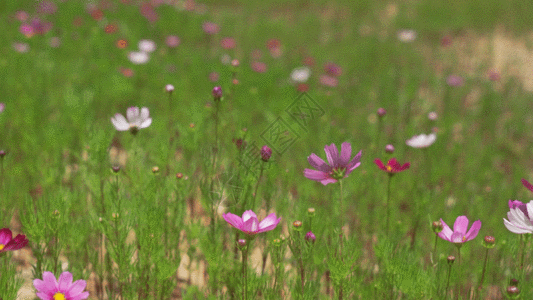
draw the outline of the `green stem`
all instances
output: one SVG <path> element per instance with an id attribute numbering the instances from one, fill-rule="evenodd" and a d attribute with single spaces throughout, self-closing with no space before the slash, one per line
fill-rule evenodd
<path id="1" fill-rule="evenodd" d="M 488 259 L 488 249 L 489 251 L 488 247 L 486 250 L 484 264 L 482 274 L 479 285 L 478 290 L 478 292 L 481 292 L 484 280 L 486 270 Z"/>
<path id="2" fill-rule="evenodd" d="M 247 244 L 242 250 L 242 274 L 244 285 L 242 299 L 245 300 L 247 299 L 247 266 L 248 246 L 249 246 L 248 243 L 249 242 L 247 239 Z"/>
<path id="3" fill-rule="evenodd" d="M 213 172 L 215 172 L 216 168 L 216 163 L 218 152 L 218 137 L 219 109 L 219 104 L 220 100 L 215 100 L 215 125 L 215 145 L 213 157 Z"/>
<path id="4" fill-rule="evenodd" d="M 390 192 L 391 182 L 393 174 L 391 172 L 389 175 L 387 190 L 386 209 L 386 233 L 387 237 L 389 234 L 390 211 L 389 206 L 390 196 Z"/>
<path id="5" fill-rule="evenodd" d="M 453 264 L 449 263 L 448 274 L 447 279 L 447 283 L 444 295 L 444 298 L 446 298 L 446 296 L 448 293 L 449 286 L 450 282 L 451 272 L 452 265 Z"/>
<path id="6" fill-rule="evenodd" d="M 340 211 L 342 214 L 344 211 L 344 205 L 343 198 L 344 200 L 343 191 L 343 179 L 339 180 L 340 186 L 340 205 L 339 205 L 341 210 Z M 342 231 L 342 229 L 343 224 L 340 217 L 340 216 L 337 216 L 339 221 L 341 222 L 340 227 Z"/>

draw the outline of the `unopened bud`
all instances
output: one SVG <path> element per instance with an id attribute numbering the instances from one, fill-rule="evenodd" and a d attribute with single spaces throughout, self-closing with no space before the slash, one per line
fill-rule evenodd
<path id="1" fill-rule="evenodd" d="M 238 67 L 240 64 L 239 60 L 238 59 L 234 59 L 231 61 L 231 65 L 234 67 Z"/>
<path id="2" fill-rule="evenodd" d="M 448 256 L 447 259 L 449 265 L 453 264 L 455 260 L 455 256 Z"/>
<path id="3" fill-rule="evenodd" d="M 510 281 L 510 285 L 513 286 L 518 286 L 519 282 L 519 280 L 514 278 L 511 278 Z"/>
<path id="4" fill-rule="evenodd" d="M 120 170 L 120 166 L 112 166 L 112 170 L 114 173 L 118 173 Z"/>
<path id="5" fill-rule="evenodd" d="M 437 119 L 438 116 L 436 112 L 430 112 L 428 115 L 428 119 L 432 121 L 438 120 Z"/>
<path id="6" fill-rule="evenodd" d="M 114 219 L 118 219 L 120 217 L 119 214 L 120 213 L 112 213 L 112 218 Z"/>
<path id="7" fill-rule="evenodd" d="M 303 225 L 301 221 L 294 221 L 293 224 L 293 228 L 298 231 L 301 231 L 302 227 L 302 225 Z"/>
<path id="8" fill-rule="evenodd" d="M 432 223 L 432 228 L 433 232 L 437 234 L 441 232 L 443 230 L 443 226 L 441 221 L 439 220 L 440 221 L 436 221 Z"/>
<path id="9" fill-rule="evenodd" d="M 278 238 L 277 238 L 273 240 L 272 243 L 274 246 L 278 247 L 280 246 L 282 241 Z"/>
<path id="10" fill-rule="evenodd" d="M 495 245 L 495 238 L 492 236 L 485 236 L 485 237 L 482 243 L 485 248 L 490 249 L 494 247 Z"/>
<path id="11" fill-rule="evenodd" d="M 0 150 L 0 158 L 4 158 L 7 153 L 3 150 Z"/>
<path id="12" fill-rule="evenodd" d="M 170 84 L 167 84 L 165 87 L 165 91 L 170 94 L 174 91 L 174 86 Z"/>
<path id="13" fill-rule="evenodd" d="M 158 166 L 154 166 L 153 168 L 152 166 L 152 173 L 154 174 L 158 174 L 159 172 L 159 167 Z"/>
<path id="14" fill-rule="evenodd" d="M 272 154 L 272 150 L 266 145 L 264 145 L 261 150 L 261 158 L 264 162 L 268 162 Z"/>
<path id="15" fill-rule="evenodd" d="M 386 114 L 386 110 L 383 108 L 379 108 L 377 111 L 378 116 L 380 117 L 384 117 Z"/>
<path id="16" fill-rule="evenodd" d="M 237 242 L 237 247 L 238 245 L 239 249 L 243 249 L 246 246 L 247 242 L 245 239 L 239 239 Z"/>
<path id="17" fill-rule="evenodd" d="M 507 295 L 512 299 L 517 299 L 519 294 L 520 294 L 520 290 L 515 286 L 509 286 L 507 289 Z"/>
<path id="18" fill-rule="evenodd" d="M 309 209 L 308 207 L 307 213 L 309 217 L 314 217 L 315 215 L 315 208 L 311 207 Z"/>
<path id="19" fill-rule="evenodd" d="M 215 101 L 220 101 L 220 100 L 222 96 L 222 90 L 220 86 L 215 86 L 212 91 L 212 95 L 213 95 Z"/>
<path id="20" fill-rule="evenodd" d="M 305 239 L 307 242 L 314 243 L 316 239 L 316 236 L 310 231 L 305 235 Z"/>
<path id="21" fill-rule="evenodd" d="M 183 178 L 183 174 L 181 173 L 177 173 L 176 176 L 177 179 L 179 179 Z"/>
<path id="22" fill-rule="evenodd" d="M 389 144 L 387 146 L 386 144 L 385 151 L 385 152 L 391 154 L 393 153 L 395 149 L 393 145 Z"/>

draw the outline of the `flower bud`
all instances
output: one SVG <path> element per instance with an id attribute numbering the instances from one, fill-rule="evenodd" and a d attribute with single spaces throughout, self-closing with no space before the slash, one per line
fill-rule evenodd
<path id="1" fill-rule="evenodd" d="M 495 245 L 495 238 L 492 236 L 485 236 L 485 237 L 482 243 L 485 248 L 490 249 L 494 247 Z"/>
<path id="2" fill-rule="evenodd" d="M 272 243 L 273 245 L 277 247 L 281 246 L 281 242 L 283 242 L 278 238 L 277 238 L 273 240 Z"/>
<path id="3" fill-rule="evenodd" d="M 310 231 L 305 235 L 305 239 L 307 242 L 314 243 L 316 239 L 316 236 Z"/>
<path id="4" fill-rule="evenodd" d="M 119 214 L 120 213 L 112 213 L 112 218 L 114 219 L 118 219 L 120 217 Z"/>
<path id="5" fill-rule="evenodd" d="M 183 178 L 183 174 L 181 173 L 177 173 L 176 176 L 177 179 L 179 179 Z"/>
<path id="6" fill-rule="evenodd" d="M 443 230 L 443 226 L 441 221 L 439 220 L 440 221 L 436 221 L 432 223 L 432 228 L 433 232 L 437 234 L 441 232 Z"/>
<path id="7" fill-rule="evenodd" d="M 520 290 L 515 286 L 509 286 L 507 289 L 507 295 L 512 299 L 517 299 L 519 294 L 520 294 Z"/>
<path id="8" fill-rule="evenodd" d="M 383 108 L 379 108 L 377 111 L 378 116 L 380 117 L 384 117 L 386 114 L 386 110 Z"/>
<path id="9" fill-rule="evenodd" d="M 428 115 L 428 119 L 432 121 L 433 121 L 437 120 L 437 116 L 438 117 L 436 112 L 430 112 Z"/>
<path id="10" fill-rule="evenodd" d="M 112 170 L 114 173 L 118 173 L 120 170 L 120 166 L 112 166 Z"/>
<path id="11" fill-rule="evenodd" d="M 311 207 L 309 209 L 308 207 L 307 213 L 309 217 L 314 217 L 315 215 L 315 208 Z"/>
<path id="12" fill-rule="evenodd" d="M 239 60 L 238 59 L 234 59 L 231 61 L 231 65 L 234 67 L 238 67 L 240 64 Z"/>
<path id="13" fill-rule="evenodd" d="M 272 154 L 272 150 L 266 145 L 264 145 L 261 150 L 261 158 L 264 162 L 268 162 Z"/>
<path id="14" fill-rule="evenodd" d="M 154 166 L 153 168 L 152 166 L 152 173 L 154 174 L 158 174 L 159 172 L 159 167 L 158 166 Z"/>
<path id="15" fill-rule="evenodd" d="M 242 248 L 246 247 L 247 241 L 244 239 L 240 239 L 237 241 L 237 245 L 239 249 L 244 249 Z"/>
<path id="16" fill-rule="evenodd" d="M 453 264 L 455 260 L 455 256 L 448 256 L 447 259 L 449 265 L 452 265 Z"/>
<path id="17" fill-rule="evenodd" d="M 519 282 L 519 280 L 514 278 L 511 278 L 510 281 L 510 285 L 513 286 L 518 286 Z"/>
<path id="18" fill-rule="evenodd" d="M 170 94 L 174 91 L 174 86 L 170 84 L 167 84 L 165 87 L 165 91 Z"/>
<path id="19" fill-rule="evenodd" d="M 302 229 L 302 225 L 303 225 L 301 221 L 294 221 L 293 224 L 293 228 L 298 231 L 301 231 Z"/>
<path id="20" fill-rule="evenodd" d="M 387 146 L 386 144 L 385 151 L 385 152 L 391 154 L 393 153 L 395 149 L 393 145 L 389 144 Z"/>
<path id="21" fill-rule="evenodd" d="M 213 95 L 215 101 L 220 101 L 222 96 L 222 90 L 220 86 L 215 86 L 212 91 L 212 95 Z"/>
<path id="22" fill-rule="evenodd" d="M 0 150 L 0 158 L 4 158 L 7 153 L 3 150 Z"/>

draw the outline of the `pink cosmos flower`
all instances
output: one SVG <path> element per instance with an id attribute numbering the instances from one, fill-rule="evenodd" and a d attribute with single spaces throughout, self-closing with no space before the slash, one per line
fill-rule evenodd
<path id="1" fill-rule="evenodd" d="M 533 191 L 533 185 L 526 180 L 525 179 L 521 179 L 521 181 L 524 186 L 525 187 L 531 191 L 532 193 Z"/>
<path id="2" fill-rule="evenodd" d="M 533 200 L 526 204 L 519 201 L 513 201 L 509 201 L 510 210 L 507 214 L 508 220 L 504 218 L 504 224 L 508 230 L 516 234 L 533 233 L 533 223 L 529 216 L 533 214 Z"/>
<path id="3" fill-rule="evenodd" d="M 351 144 L 345 141 L 341 146 L 341 152 L 339 157 L 337 146 L 335 144 L 327 145 L 324 147 L 329 165 L 324 162 L 320 157 L 313 153 L 308 158 L 308 162 L 317 170 L 307 169 L 304 170 L 304 176 L 309 179 L 320 182 L 324 185 L 331 183 L 334 183 L 343 178 L 345 178 L 356 168 L 360 165 L 360 160 L 362 151 L 359 151 L 355 157 L 350 161 L 350 159 L 352 152 Z"/>
<path id="4" fill-rule="evenodd" d="M 456 220 L 453 227 L 453 232 L 450 228 L 441 218 L 440 220 L 443 226 L 443 230 L 438 234 L 439 237 L 445 240 L 453 243 L 457 245 L 469 241 L 473 239 L 477 236 L 479 231 L 481 227 L 481 221 L 479 220 L 475 221 L 467 232 L 469 221 L 466 216 L 459 216 Z"/>
<path id="5" fill-rule="evenodd" d="M 338 79 L 332 76 L 328 75 L 321 75 L 319 79 L 320 83 L 323 85 L 330 87 L 336 87 L 338 84 Z"/>
<path id="6" fill-rule="evenodd" d="M 253 71 L 260 73 L 265 73 L 267 69 L 267 65 L 265 63 L 261 62 L 252 62 L 251 67 Z"/>
<path id="7" fill-rule="evenodd" d="M 277 226 L 281 219 L 276 217 L 275 213 L 269 214 L 266 218 L 259 222 L 255 213 L 251 210 L 248 210 L 243 213 L 242 218 L 238 216 L 231 213 L 227 213 L 223 214 L 223 218 L 232 226 L 237 229 L 250 236 L 254 236 L 255 234 L 272 230 Z"/>
<path id="8" fill-rule="evenodd" d="M 12 232 L 11 230 L 7 228 L 2 228 L 4 229 L 0 229 L 0 253 L 8 251 L 11 251 L 18 250 L 26 246 L 28 242 L 25 235 L 18 234 L 15 238 L 12 238 Z"/>
<path id="9" fill-rule="evenodd" d="M 86 281 L 81 279 L 74 282 L 72 282 L 73 277 L 70 272 L 63 272 L 60 276 L 58 282 L 52 272 L 46 271 L 43 274 L 43 280 L 37 279 L 33 280 L 33 284 L 37 291 L 36 296 L 43 300 L 54 300 L 58 299 L 71 300 L 78 300 L 87 299 L 89 296 L 89 292 L 85 291 Z"/>
<path id="10" fill-rule="evenodd" d="M 375 159 L 375 164 L 382 170 L 390 174 L 392 174 L 400 172 L 409 169 L 410 165 L 410 163 L 408 162 L 402 165 L 395 159 L 397 158 L 392 158 L 387 162 L 387 166 L 383 164 L 380 159 Z"/>
<path id="11" fill-rule="evenodd" d="M 204 22 L 202 26 L 203 30 L 206 34 L 214 34 L 218 33 L 220 29 L 218 25 L 216 23 L 208 22 Z"/>
<path id="12" fill-rule="evenodd" d="M 234 38 L 226 37 L 221 40 L 221 44 L 222 48 L 227 49 L 231 49 L 235 48 L 236 44 L 236 42 Z"/>
<path id="13" fill-rule="evenodd" d="M 176 47 L 180 44 L 180 40 L 178 36 L 172 35 L 168 36 L 167 36 L 166 40 L 166 44 L 167 46 L 172 48 Z"/>

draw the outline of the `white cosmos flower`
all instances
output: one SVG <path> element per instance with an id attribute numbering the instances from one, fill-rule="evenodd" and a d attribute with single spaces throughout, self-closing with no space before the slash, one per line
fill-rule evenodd
<path id="1" fill-rule="evenodd" d="M 309 78 L 311 73 L 310 69 L 307 67 L 301 67 L 293 70 L 291 74 L 291 79 L 295 82 L 301 83 L 305 83 Z"/>
<path id="2" fill-rule="evenodd" d="M 527 216 L 519 207 L 513 208 L 515 209 L 511 208 L 507 214 L 508 220 L 504 218 L 504 224 L 508 230 L 516 234 L 533 233 L 533 224 L 531 220 L 528 215 L 533 216 L 533 200 L 526 204 L 527 210 Z"/>
<path id="3" fill-rule="evenodd" d="M 435 142 L 436 138 L 436 134 L 434 133 L 428 134 L 430 135 L 423 134 L 416 136 L 414 136 L 410 139 L 406 141 L 406 145 L 416 148 L 425 148 L 431 145 Z"/>
<path id="4" fill-rule="evenodd" d="M 128 130 L 135 134 L 137 133 L 139 129 L 145 128 L 151 125 L 152 120 L 149 116 L 149 112 L 148 108 L 144 107 L 140 109 L 140 111 L 138 107 L 131 107 L 127 109 L 127 119 L 122 115 L 117 113 L 111 121 L 115 127 L 118 131 L 126 131 Z"/>
<path id="5" fill-rule="evenodd" d="M 150 53 L 156 50 L 156 45 L 154 41 L 145 39 L 140 41 L 139 42 L 138 46 L 140 51 L 148 53 Z"/>
<path id="6" fill-rule="evenodd" d="M 401 30 L 397 33 L 397 37 L 401 42 L 408 43 L 413 41 L 416 39 L 417 35 L 416 31 L 415 31 L 411 29 L 403 29 L 405 30 Z"/>
<path id="7" fill-rule="evenodd" d="M 129 60 L 134 64 L 144 64 L 148 62 L 149 60 L 149 54 L 146 52 L 141 51 L 137 52 L 129 52 L 128 55 Z"/>

